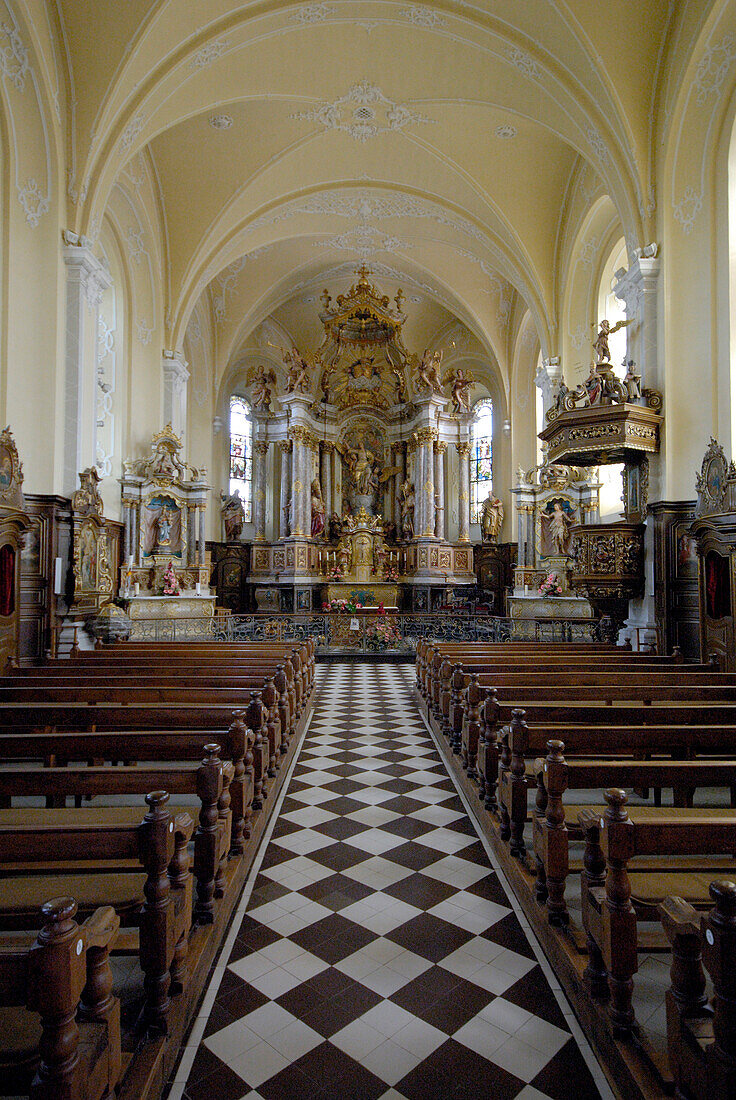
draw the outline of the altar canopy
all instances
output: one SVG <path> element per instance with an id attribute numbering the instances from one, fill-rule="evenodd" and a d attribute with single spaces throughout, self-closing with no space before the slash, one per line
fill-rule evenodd
<path id="1" fill-rule="evenodd" d="M 286 392 L 271 403 L 271 377 L 262 367 L 253 380 L 254 432 L 253 490 L 255 538 L 251 577 L 259 606 L 303 610 L 319 606 L 342 580 L 337 572 L 360 569 L 363 589 L 378 605 L 388 595 L 415 609 L 427 609 L 445 601 L 451 588 L 473 583 L 469 486 L 470 418 L 466 393 L 472 381 L 459 370 L 441 375 L 442 349 L 411 352 L 404 344 L 402 330 L 407 318 L 401 289 L 392 300 L 370 281 L 368 268 L 361 266 L 350 289 L 334 298 L 325 290 L 321 297 L 322 341 L 315 350 L 280 349 L 287 372 Z M 278 540 L 267 541 L 265 508 L 266 472 L 270 467 L 281 487 Z M 454 538 L 450 538 L 445 495 L 451 485 L 458 508 Z"/>

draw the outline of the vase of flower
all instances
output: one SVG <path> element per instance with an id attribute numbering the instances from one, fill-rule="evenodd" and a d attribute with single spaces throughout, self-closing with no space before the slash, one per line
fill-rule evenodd
<path id="1" fill-rule="evenodd" d="M 541 596 L 547 597 L 562 596 L 562 588 L 560 583 L 558 574 L 555 572 L 551 572 L 545 577 L 537 593 Z"/>

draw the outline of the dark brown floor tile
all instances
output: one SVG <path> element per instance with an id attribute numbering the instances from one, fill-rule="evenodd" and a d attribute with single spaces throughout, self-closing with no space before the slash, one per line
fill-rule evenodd
<path id="1" fill-rule="evenodd" d="M 417 810 L 426 809 L 427 803 L 414 799 L 405 795 L 401 794 L 381 804 L 383 808 L 399 814 L 406 815 L 416 812 Z"/>
<path id="2" fill-rule="evenodd" d="M 320 1000 L 328 1000 L 337 996 L 349 989 L 353 988 L 357 985 L 354 980 L 333 967 L 330 967 L 304 983 L 299 987 L 316 993 Z"/>
<path id="3" fill-rule="evenodd" d="M 370 857 L 370 853 L 363 852 L 357 847 L 339 842 L 310 853 L 310 858 L 324 866 L 338 872 L 357 865 Z"/>
<path id="4" fill-rule="evenodd" d="M 398 796 L 404 796 L 416 789 L 416 785 L 412 782 L 397 777 L 386 781 L 381 784 L 381 789 L 392 792 Z"/>
<path id="5" fill-rule="evenodd" d="M 505 999 L 558 1027 L 568 1030 L 563 1016 L 540 967 L 538 965 L 502 994 Z"/>
<path id="6" fill-rule="evenodd" d="M 371 888 L 365 885 L 338 873 L 337 873 L 310 885 L 302 888 L 299 892 L 310 899 L 321 902 L 323 898 L 338 891 L 353 901 L 360 900 L 374 892 Z"/>
<path id="7" fill-rule="evenodd" d="M 301 827 L 297 824 L 280 818 L 277 822 L 272 835 L 273 840 L 278 841 L 279 838 L 287 836 L 299 831 Z"/>
<path id="8" fill-rule="evenodd" d="M 410 841 L 386 852 L 383 857 L 415 871 L 420 871 L 444 857 L 445 853 L 432 849 L 425 845 L 419 845 Z"/>
<path id="9" fill-rule="evenodd" d="M 574 1082 L 575 1100 L 599 1100 L 600 1093 L 576 1042 L 571 1038 L 547 1064 L 533 1080 L 531 1084 L 542 1093 L 556 1100 L 569 1100 L 572 1082 Z"/>
<path id="10" fill-rule="evenodd" d="M 437 999 L 425 1009 L 420 1009 L 417 1013 L 422 1019 L 448 1034 L 452 1034 L 474 1017 L 484 1008 L 495 999 L 492 993 L 461 979 L 450 993 Z"/>
<path id="11" fill-rule="evenodd" d="M 383 889 L 384 892 L 390 895 L 424 910 L 431 908 L 456 893 L 456 888 L 425 876 L 419 872 Z"/>
<path id="12" fill-rule="evenodd" d="M 467 892 L 490 901 L 505 905 L 509 904 L 508 898 L 498 879 L 498 877 L 494 872 L 467 888 Z"/>
<path id="13" fill-rule="evenodd" d="M 479 841 L 469 845 L 458 853 L 460 857 L 481 866 L 488 867 L 490 872 L 491 867 L 489 858 L 482 844 Z"/>
<path id="14" fill-rule="evenodd" d="M 384 830 L 405 838 L 408 840 L 414 839 L 425 834 L 433 829 L 433 825 L 411 817 L 400 817 L 388 822 L 380 827 Z"/>
<path id="15" fill-rule="evenodd" d="M 336 779 L 335 781 L 323 784 L 322 787 L 325 791 L 332 791 L 337 796 L 347 796 L 364 789 L 363 784 L 350 779 Z"/>
<path id="16" fill-rule="evenodd" d="M 276 998 L 276 1002 L 287 1011 L 299 1019 L 304 1019 L 306 1015 L 324 1001 L 324 997 L 313 989 L 308 987 L 307 983 L 302 983 Z"/>
<path id="17" fill-rule="evenodd" d="M 338 796 L 320 804 L 320 808 L 338 815 L 346 815 L 365 808 L 365 804 L 361 802 L 346 796 Z"/>
<path id="18" fill-rule="evenodd" d="M 388 1090 L 387 1086 L 357 1062 L 327 1041 L 305 1055 L 293 1065 L 300 1071 L 320 1085 L 323 1097 L 360 1097 L 360 1100 L 374 1100 Z"/>
<path id="19" fill-rule="evenodd" d="M 314 830 L 337 840 L 344 840 L 366 830 L 367 826 L 348 818 L 336 818 L 319 825 L 313 826 Z"/>
<path id="20" fill-rule="evenodd" d="M 189 1073 L 188 1082 L 188 1087 L 206 1077 L 219 1073 L 227 1068 L 224 1062 L 210 1051 L 204 1044 L 200 1043 Z"/>
<path id="21" fill-rule="evenodd" d="M 220 1005 L 235 1018 L 240 1018 L 261 1007 L 268 1002 L 268 998 L 247 982 L 242 982 L 239 988 L 225 994 L 218 994 L 216 1004 Z"/>
<path id="22" fill-rule="evenodd" d="M 529 959 L 534 959 L 534 953 L 528 940 L 514 912 L 508 914 L 482 934 L 484 938 L 501 945 Z"/>
<path id="23" fill-rule="evenodd" d="M 265 871 L 286 861 L 295 857 L 293 852 L 281 847 L 276 843 L 270 843 L 267 848 L 261 866 L 261 870 Z"/>
<path id="24" fill-rule="evenodd" d="M 327 1039 L 380 1003 L 382 997 L 351 979 L 351 984 L 343 991 L 336 996 L 323 1001 L 303 1017 L 302 1021 Z"/>
<path id="25" fill-rule="evenodd" d="M 472 933 L 456 927 L 441 919 L 424 912 L 387 934 L 387 938 L 435 963 L 440 961 L 472 938 Z"/>
<path id="26" fill-rule="evenodd" d="M 276 882 L 267 878 L 264 876 L 261 884 L 254 887 L 249 900 L 249 908 L 254 910 L 258 905 L 273 901 L 284 896 L 290 892 L 287 888 Z"/>
<path id="27" fill-rule="evenodd" d="M 332 965 L 346 957 L 377 938 L 375 934 L 335 913 L 296 933 L 290 938 L 300 946 Z"/>
<path id="28" fill-rule="evenodd" d="M 266 1100 L 312 1100 L 320 1095 L 320 1085 L 293 1065 L 289 1065 L 283 1070 L 258 1087 L 258 1093 Z"/>
<path id="29" fill-rule="evenodd" d="M 240 933 L 238 937 L 239 941 L 254 950 L 259 950 L 282 938 L 279 934 L 264 925 L 254 922 L 255 926 L 244 933 Z"/>
<path id="30" fill-rule="evenodd" d="M 211 1100 L 215 1097 L 219 1100 L 240 1100 L 249 1090 L 245 1082 L 222 1062 L 221 1069 L 214 1073 L 200 1079 L 195 1083 L 189 1080 L 184 1096 L 189 1100 Z"/>
<path id="31" fill-rule="evenodd" d="M 451 1039 L 439 1049 L 442 1053 L 444 1064 L 450 1067 L 450 1076 L 455 1083 L 451 1093 L 453 1100 L 475 1100 L 478 1096 L 478 1084 L 481 1082 L 484 1094 L 497 1100 L 513 1100 L 525 1087 L 525 1082 L 514 1075 L 482 1057 L 462 1044 Z"/>
<path id="32" fill-rule="evenodd" d="M 211 1035 L 232 1023 L 235 1017 L 229 1014 L 225 1008 L 216 1002 L 214 1003 L 206 1023 L 202 1038 L 205 1039 Z"/>
<path id="33" fill-rule="evenodd" d="M 400 1085 L 394 1087 L 409 1100 L 444 1100 L 450 1096 L 454 1082 L 443 1069 L 442 1059 L 436 1057 L 435 1052 L 417 1066 L 401 1080 Z M 478 1097 L 490 1097 L 479 1081 Z"/>

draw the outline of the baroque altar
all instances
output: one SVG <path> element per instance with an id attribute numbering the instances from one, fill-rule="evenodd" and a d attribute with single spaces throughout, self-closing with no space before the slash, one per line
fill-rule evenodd
<path id="1" fill-rule="evenodd" d="M 599 483 L 586 470 L 545 461 L 528 472 L 518 469 L 516 486 L 511 489 L 517 514 L 518 538 L 518 560 L 514 575 L 514 590 L 508 601 L 510 615 L 514 623 L 511 636 L 525 637 L 525 623 L 547 619 L 589 619 L 594 617 L 590 602 L 570 589 L 569 572 L 573 563 L 573 535 L 576 525 L 596 523 L 599 517 Z M 547 595 L 539 591 L 549 577 L 555 579 L 547 586 L 560 593 Z"/>
<path id="2" fill-rule="evenodd" d="M 151 439 L 151 454 L 144 458 L 125 461 L 121 480 L 124 528 L 124 559 L 120 572 L 119 596 L 129 601 L 130 619 L 197 617 L 214 615 L 215 598 L 209 587 L 209 569 L 205 559 L 205 519 L 209 487 L 206 468 L 189 466 L 180 456 L 182 441 L 168 424 Z"/>
<path id="3" fill-rule="evenodd" d="M 319 317 L 325 336 L 312 354 L 278 347 L 286 373 L 281 395 L 272 399 L 271 386 L 279 383 L 275 373 L 261 366 L 252 379 L 254 422 L 253 468 L 254 542 L 250 580 L 260 609 L 311 610 L 350 587 L 369 593 L 372 603 L 426 610 L 451 587 L 473 585 L 469 482 L 470 422 L 466 391 L 473 382 L 460 369 L 441 375 L 442 350 L 412 353 L 403 345 L 404 297 L 400 289 L 392 301 L 370 282 L 364 266 L 348 292 L 333 299 L 325 289 Z M 266 540 L 266 469 L 270 460 L 279 489 L 277 539 Z M 445 496 L 452 490 L 460 512 L 451 530 Z"/>

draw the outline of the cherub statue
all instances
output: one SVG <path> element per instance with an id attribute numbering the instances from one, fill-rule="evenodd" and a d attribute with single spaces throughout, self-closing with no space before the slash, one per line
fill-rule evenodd
<path id="1" fill-rule="evenodd" d="M 253 381 L 252 392 L 253 405 L 255 409 L 271 412 L 271 402 L 272 392 L 271 388 L 277 381 L 275 372 L 272 368 L 267 371 L 262 365 L 257 370 Z"/>
<path id="2" fill-rule="evenodd" d="M 430 392 L 444 396 L 444 392 L 440 374 L 440 369 L 443 356 L 443 349 L 432 353 L 426 347 L 418 368 L 418 377 L 424 388 L 430 390 Z"/>
<path id="3" fill-rule="evenodd" d="M 465 373 L 461 367 L 459 367 L 445 377 L 445 384 L 450 384 L 451 388 L 451 397 L 453 404 L 453 413 L 458 414 L 462 411 L 470 412 L 469 389 L 475 382 L 473 378 Z"/>
<path id="4" fill-rule="evenodd" d="M 610 359 L 609 336 L 632 323 L 632 320 L 622 320 L 611 326 L 608 320 L 604 318 L 600 323 L 599 331 L 593 345 L 596 356 L 596 365 L 605 364 L 610 364 Z"/>

